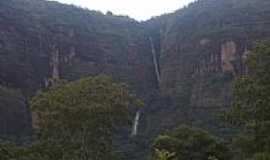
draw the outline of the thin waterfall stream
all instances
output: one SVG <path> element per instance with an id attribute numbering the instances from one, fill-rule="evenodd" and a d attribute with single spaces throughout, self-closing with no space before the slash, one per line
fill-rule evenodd
<path id="1" fill-rule="evenodd" d="M 154 65 L 155 69 L 156 76 L 158 83 L 159 85 L 160 83 L 160 74 L 158 62 L 157 57 L 156 50 L 154 44 L 154 43 L 151 37 L 149 37 L 149 40 L 151 45 L 151 49 L 153 60 Z"/>
<path id="2" fill-rule="evenodd" d="M 156 77 L 159 84 L 160 82 L 160 74 L 158 62 L 157 58 L 156 51 L 153 41 L 151 37 L 149 37 L 149 40 L 151 45 L 151 49 L 153 60 L 155 71 Z M 133 126 L 131 134 L 131 136 L 136 136 L 138 133 L 139 119 L 140 121 L 141 112 L 139 109 L 136 113 L 136 115 L 134 119 Z"/>
<path id="3" fill-rule="evenodd" d="M 136 112 L 136 115 L 134 121 L 131 135 L 134 136 L 136 136 L 138 133 L 138 127 L 141 114 L 141 111 L 140 110 Z"/>

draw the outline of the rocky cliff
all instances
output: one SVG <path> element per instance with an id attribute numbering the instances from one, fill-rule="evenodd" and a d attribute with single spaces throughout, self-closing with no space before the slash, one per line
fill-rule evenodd
<path id="1" fill-rule="evenodd" d="M 9 108 L 5 100 L 0 99 L 1 113 L 6 121 L 0 121 L 11 125 L 0 128 L 0 134 L 8 133 L 14 135 L 21 135 L 20 131 L 23 125 L 9 122 L 8 119 L 12 119 L 12 122 L 30 122 L 27 113 L 27 108 L 21 100 L 32 96 L 37 91 L 52 84 L 59 79 L 74 80 L 88 75 L 107 74 L 122 82 L 127 83 L 134 92 L 145 100 L 146 106 L 141 112 L 141 117 L 138 123 L 137 137 L 132 140 L 134 150 L 146 150 L 152 137 L 165 129 L 171 128 L 180 123 L 187 123 L 210 129 L 224 135 L 227 131 L 217 120 L 216 113 L 230 106 L 231 97 L 231 83 L 234 78 L 247 72 L 244 61 L 256 41 L 270 38 L 270 0 L 199 0 L 171 14 L 163 15 L 141 23 L 127 17 L 117 16 L 110 14 L 105 15 L 101 13 L 63 4 L 41 0 L 1 0 L 0 5 L 0 84 L 4 87 L 20 90 L 22 98 L 10 112 Z M 16 94 L 12 95 L 2 92 L 9 97 L 18 99 Z M 18 104 L 21 108 L 16 107 Z"/>
<path id="2" fill-rule="evenodd" d="M 85 10 L 77 7 L 65 5 L 55 2 L 49 2 L 42 0 L 2 0 L 0 4 L 0 84 L 6 87 L 20 89 L 25 97 L 30 97 L 37 91 L 52 84 L 59 79 L 74 80 L 86 76 L 102 74 L 110 75 L 119 81 L 127 83 L 133 91 L 143 98 L 147 96 L 141 94 L 151 90 L 157 86 L 154 73 L 154 68 L 150 44 L 148 38 L 142 25 L 134 20 L 127 17 L 108 15 L 104 15 L 98 12 Z M 4 109 L 1 111 L 4 115 L 8 111 Z M 14 130 L 13 125 L 11 125 L 7 128 Z M 20 134 L 20 130 L 18 130 L 16 135 Z M 15 120 L 21 121 L 20 117 Z"/>
<path id="3" fill-rule="evenodd" d="M 174 106 L 170 115 L 173 115 L 178 110 L 181 112 L 189 112 L 185 116 L 185 120 L 189 119 L 193 123 L 199 123 L 204 119 L 200 116 L 207 118 L 207 113 L 229 107 L 231 99 L 231 82 L 234 78 L 247 72 L 244 62 L 247 55 L 257 41 L 269 39 L 270 33 L 270 1 L 264 0 L 199 0 L 182 9 L 170 14 L 154 18 L 144 23 L 148 31 L 155 40 L 155 47 L 157 51 L 160 71 L 160 80 L 159 85 L 161 97 L 169 97 L 171 102 L 171 106 Z M 173 121 L 179 120 L 179 113 Z M 203 115 L 202 112 L 208 112 Z"/>
<path id="4" fill-rule="evenodd" d="M 127 81 L 137 89 L 142 90 L 157 85 L 152 83 L 153 77 L 153 69 L 150 45 L 143 29 L 142 25 L 135 21 L 126 17 L 119 17 L 111 15 L 106 16 L 98 12 L 85 10 L 72 6 L 64 5 L 54 2 L 48 2 L 41 0 L 5 0 L 0 2 L 0 6 L 1 56 L 1 69 L 0 80 L 2 84 L 22 89 L 25 94 L 29 95 L 39 88 L 49 85 L 52 81 L 60 78 L 63 79 L 73 80 L 83 76 L 101 74 L 108 74 L 123 81 Z M 139 86 L 137 82 L 141 82 Z"/>

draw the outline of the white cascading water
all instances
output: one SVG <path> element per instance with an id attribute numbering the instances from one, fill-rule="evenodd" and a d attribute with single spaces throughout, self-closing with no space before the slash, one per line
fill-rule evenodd
<path id="1" fill-rule="evenodd" d="M 136 136 L 137 135 L 139 122 L 141 113 L 140 110 L 136 112 L 136 115 L 134 121 L 131 135 L 134 136 Z"/>
<path id="2" fill-rule="evenodd" d="M 153 41 L 151 37 L 149 37 L 149 40 L 151 45 L 152 53 L 153 61 L 155 69 L 156 77 L 159 84 L 161 80 L 160 79 L 160 73 L 159 69 L 158 64 L 157 56 L 155 48 Z"/>

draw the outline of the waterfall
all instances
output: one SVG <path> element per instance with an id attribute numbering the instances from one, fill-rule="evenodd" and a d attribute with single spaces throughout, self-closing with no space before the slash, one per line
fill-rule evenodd
<path id="1" fill-rule="evenodd" d="M 149 40 L 151 45 L 152 53 L 153 61 L 155 69 L 156 77 L 159 84 L 160 82 L 160 73 L 158 63 L 156 52 L 156 51 L 153 41 L 151 37 L 149 37 Z"/>
<path id="2" fill-rule="evenodd" d="M 140 110 L 136 112 L 136 115 L 134 121 L 131 135 L 134 136 L 136 136 L 137 135 L 139 122 L 141 113 Z"/>

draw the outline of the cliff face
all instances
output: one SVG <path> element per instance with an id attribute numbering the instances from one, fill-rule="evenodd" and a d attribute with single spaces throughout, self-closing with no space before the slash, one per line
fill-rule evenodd
<path id="1" fill-rule="evenodd" d="M 255 41 L 260 40 L 267 39 L 270 33 L 268 29 L 270 25 L 268 21 L 270 17 L 269 9 L 270 3 L 264 0 L 247 0 L 243 1 L 239 0 L 230 0 L 226 1 L 216 0 L 202 0 L 192 4 L 187 7 L 172 14 L 157 18 L 150 21 L 148 25 L 155 25 L 156 27 L 152 27 L 152 33 L 156 33 L 155 36 L 159 36 L 161 40 L 159 44 L 160 52 L 160 58 L 161 80 L 160 86 L 161 90 L 164 94 L 177 95 L 177 91 L 181 89 L 185 84 L 180 83 L 186 83 L 187 79 L 193 81 L 190 90 L 192 99 L 190 103 L 195 106 L 220 106 L 219 103 L 213 102 L 206 103 L 208 100 L 200 96 L 206 96 L 210 92 L 209 88 L 204 94 L 203 89 L 208 86 L 197 84 L 207 77 L 206 81 L 210 83 L 208 87 L 214 87 L 214 81 L 223 84 L 220 80 L 230 81 L 230 77 L 234 77 L 246 73 L 244 62 L 245 58 Z M 220 89 L 224 87 L 217 87 L 212 90 L 222 94 Z M 221 95 L 214 94 L 213 101 L 218 100 Z M 223 97 L 224 102 L 220 105 L 226 105 L 226 98 Z M 158 20 L 159 25 L 156 24 Z"/>
<path id="2" fill-rule="evenodd" d="M 25 97 L 30 97 L 39 89 L 50 85 L 59 79 L 74 80 L 84 76 L 102 74 L 107 74 L 122 82 L 126 82 L 134 92 L 145 100 L 147 105 L 142 112 L 138 128 L 138 136 L 146 139 L 158 133 L 163 129 L 174 127 L 177 123 L 184 122 L 216 129 L 220 124 L 216 120 L 215 113 L 227 108 L 230 104 L 231 98 L 231 83 L 234 78 L 247 72 L 244 60 L 257 40 L 269 39 L 270 33 L 270 0 L 200 0 L 174 13 L 157 17 L 142 23 L 137 22 L 127 17 L 104 15 L 100 13 L 62 4 L 40 0 L 0 0 L 0 84 L 5 87 L 20 89 Z M 2 114 L 12 117 L 8 110 L 3 107 Z M 17 112 L 24 119 L 26 112 Z M 17 128 L 15 123 L 9 129 Z M 20 121 L 19 117 L 13 121 Z M 20 104 L 24 108 L 26 104 Z M 0 133 L 3 129 L 0 127 Z"/>
<path id="3" fill-rule="evenodd" d="M 232 97 L 232 80 L 240 75 L 248 73 L 244 60 L 256 42 L 262 40 L 269 40 L 270 34 L 270 1 L 264 0 L 200 0 L 174 13 L 157 17 L 145 22 L 146 29 L 153 39 L 158 58 L 160 74 L 159 91 L 160 97 L 152 107 L 151 113 L 145 115 L 146 119 L 144 128 L 148 128 L 145 132 L 150 135 L 157 133 L 158 128 L 162 130 L 175 127 L 175 125 L 183 122 L 215 131 L 220 134 L 224 134 L 228 133 L 226 129 L 218 119 L 217 113 L 229 107 Z"/>
<path id="4" fill-rule="evenodd" d="M 12 88 L 20 89 L 25 97 L 30 97 L 38 90 L 53 84 L 56 80 L 61 79 L 74 80 L 86 76 L 102 74 L 112 75 L 116 80 L 127 83 L 133 91 L 143 98 L 148 97 L 143 94 L 157 87 L 155 79 L 154 68 L 149 39 L 144 30 L 143 26 L 134 20 L 127 17 L 122 17 L 110 15 L 104 15 L 98 12 L 84 10 L 73 6 L 69 6 L 54 2 L 48 2 L 41 0 L 2 0 L 0 6 L 0 84 Z M 10 125 L 10 129 L 13 130 L 13 125 Z M 3 109 L 3 114 L 8 110 Z M 18 117 L 17 121 L 21 121 Z"/>
<path id="5" fill-rule="evenodd" d="M 72 80 L 86 75 L 107 74 L 112 75 L 116 78 L 126 81 L 135 86 L 134 88 L 142 90 L 155 85 L 151 82 L 153 78 L 153 67 L 148 40 L 141 25 L 137 22 L 126 17 L 106 16 L 96 12 L 92 12 L 70 6 L 64 5 L 54 2 L 47 2 L 39 0 L 28 0 L 24 1 L 16 0 L 5 0 L 0 2 L 0 26 L 1 36 L 0 40 L 1 44 L 1 70 L 0 79 L 1 83 L 21 89 L 29 94 L 38 89 L 49 84 L 53 80 L 61 78 Z M 142 82 L 139 86 L 135 82 Z"/>

